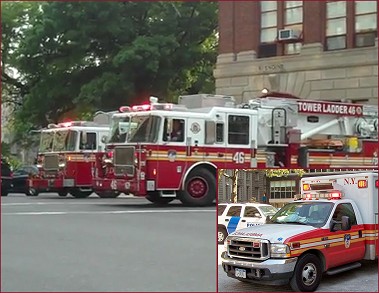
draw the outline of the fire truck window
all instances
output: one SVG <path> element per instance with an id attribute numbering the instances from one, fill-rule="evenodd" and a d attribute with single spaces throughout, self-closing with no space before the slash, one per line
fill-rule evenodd
<path id="1" fill-rule="evenodd" d="M 69 131 L 68 136 L 67 134 L 65 145 L 66 143 L 66 150 L 69 151 L 75 151 L 76 147 L 77 138 L 78 136 L 76 131 Z"/>
<path id="2" fill-rule="evenodd" d="M 257 214 L 261 215 L 260 214 L 257 208 L 248 206 L 245 207 L 244 216 L 247 217 L 257 217 L 256 214 Z"/>
<path id="3" fill-rule="evenodd" d="M 217 123 L 216 126 L 216 142 L 224 142 L 224 124 L 222 123 Z"/>
<path id="4" fill-rule="evenodd" d="M 249 117 L 245 116 L 229 115 L 228 120 L 228 143 L 231 144 L 241 144 L 245 145 L 249 144 L 249 129 L 250 131 L 249 124 Z"/>
<path id="5" fill-rule="evenodd" d="M 228 211 L 226 216 L 235 216 L 239 217 L 241 212 L 241 206 L 233 206 L 231 207 L 230 207 L 229 211 Z"/>
<path id="6" fill-rule="evenodd" d="M 342 218 L 342 216 L 348 216 L 350 219 L 351 225 L 357 225 L 356 217 L 352 206 L 350 203 L 342 203 L 344 204 L 340 204 L 337 206 L 332 218 L 334 221 L 341 222 Z M 336 229 L 340 230 L 341 229 L 341 225 L 338 225 L 337 224 Z"/>
<path id="7" fill-rule="evenodd" d="M 87 133 L 81 132 L 80 149 L 83 150 L 95 150 L 96 148 L 96 133 Z"/>
<path id="8" fill-rule="evenodd" d="M 165 141 L 169 141 L 182 142 L 184 141 L 184 119 L 166 119 L 165 122 L 165 130 L 164 135 L 166 136 L 162 139 Z"/>

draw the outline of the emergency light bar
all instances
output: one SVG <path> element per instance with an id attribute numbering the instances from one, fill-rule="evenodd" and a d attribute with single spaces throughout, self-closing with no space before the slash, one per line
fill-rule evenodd
<path id="1" fill-rule="evenodd" d="M 304 183 L 303 186 L 303 191 L 308 191 L 327 190 L 332 189 L 334 188 L 332 183 L 323 183 L 319 182 L 321 183 L 310 184 L 308 183 Z"/>
<path id="2" fill-rule="evenodd" d="M 320 190 L 316 192 L 305 193 L 301 194 L 301 199 L 304 200 L 311 200 L 316 199 L 314 200 L 322 199 L 326 199 L 330 200 L 341 199 L 343 195 L 341 191 L 337 190 Z"/>

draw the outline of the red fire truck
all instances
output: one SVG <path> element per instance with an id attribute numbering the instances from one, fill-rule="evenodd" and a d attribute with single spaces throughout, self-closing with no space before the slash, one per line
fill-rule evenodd
<path id="1" fill-rule="evenodd" d="M 116 116 L 111 130 L 113 134 L 107 146 L 109 152 L 104 156 L 98 156 L 97 165 L 93 186 L 97 193 L 129 192 L 137 196 L 143 196 L 152 202 L 162 204 L 170 202 L 177 198 L 185 204 L 202 206 L 211 204 L 215 198 L 216 190 L 216 169 L 251 168 L 314 168 L 319 169 L 352 167 L 377 168 L 377 152 L 378 148 L 377 127 L 378 112 L 375 106 L 345 103 L 313 101 L 277 96 L 273 97 L 269 96 L 254 99 L 245 104 L 237 105 L 231 96 L 199 94 L 179 97 L 179 104 L 158 103 L 156 98 L 152 98 L 150 104 L 119 108 L 121 113 Z"/>
<path id="2" fill-rule="evenodd" d="M 51 124 L 45 129 L 41 130 L 40 145 L 37 159 L 38 175 L 29 179 L 29 195 L 35 196 L 42 192 L 56 192 L 61 196 L 65 196 L 69 193 L 77 198 L 81 198 L 88 197 L 92 192 L 92 177 L 94 172 L 95 162 L 95 154 L 104 152 L 105 148 L 105 140 L 109 131 L 109 125 L 102 124 L 92 121 L 74 121 L 55 124 Z"/>

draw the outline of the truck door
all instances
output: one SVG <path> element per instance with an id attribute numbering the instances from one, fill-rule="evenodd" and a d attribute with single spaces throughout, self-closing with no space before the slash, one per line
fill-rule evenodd
<path id="1" fill-rule="evenodd" d="M 335 209 L 332 218 L 337 224 L 334 225 L 335 231 L 330 232 L 328 236 L 328 240 L 332 240 L 329 243 L 327 248 L 329 267 L 334 267 L 348 263 L 360 260 L 363 258 L 365 251 L 365 243 L 363 233 L 364 228 L 363 225 L 358 225 L 354 209 L 351 203 L 339 203 Z M 342 223 L 341 225 L 342 216 L 349 216 L 351 224 L 351 229 L 347 231 L 342 231 Z"/>
<path id="2" fill-rule="evenodd" d="M 244 208 L 241 221 L 239 222 L 241 223 L 239 229 L 250 227 L 257 225 L 262 224 L 262 216 L 257 208 L 253 206 L 244 206 Z"/>
<path id="3" fill-rule="evenodd" d="M 189 135 L 187 128 L 188 120 L 182 117 L 179 118 L 169 117 L 164 118 L 162 143 L 158 145 L 159 159 L 157 165 L 158 173 L 157 171 L 156 189 L 174 190 L 178 189 L 184 173 L 187 167 L 187 158 L 186 154 L 187 146 L 187 138 Z"/>
<path id="4" fill-rule="evenodd" d="M 241 217 L 242 206 L 238 205 L 236 206 L 231 206 L 225 216 L 223 225 L 224 224 L 227 230 L 228 234 L 232 233 L 238 229 L 239 229 Z"/>

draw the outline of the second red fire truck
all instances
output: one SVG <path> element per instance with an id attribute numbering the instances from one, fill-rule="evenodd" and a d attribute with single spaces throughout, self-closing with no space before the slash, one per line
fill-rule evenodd
<path id="1" fill-rule="evenodd" d="M 45 129 L 41 130 L 40 144 L 37 159 L 38 175 L 29 179 L 29 191 L 28 195 L 35 196 L 42 192 L 56 192 L 61 196 L 65 196 L 69 193 L 77 198 L 82 198 L 87 197 L 93 192 L 92 185 L 92 181 L 95 168 L 95 154 L 105 152 L 105 140 L 109 131 L 109 124 L 99 122 L 112 114 L 103 113 L 99 113 L 97 121 L 74 121 L 55 124 L 51 124 Z"/>
<path id="2" fill-rule="evenodd" d="M 273 97 L 269 96 L 254 99 L 244 104 L 237 105 L 231 96 L 199 94 L 179 97 L 179 104 L 158 103 L 157 98 L 152 98 L 149 104 L 120 108 L 120 114 L 114 115 L 112 131 L 106 154 L 98 154 L 96 162 L 97 166 L 93 186 L 97 193 L 107 193 L 111 196 L 123 192 L 145 197 L 153 203 L 165 204 L 177 199 L 188 205 L 204 206 L 212 203 L 216 196 L 216 169 L 276 168 L 314 168 L 318 169 L 355 167 L 360 168 L 377 168 L 378 139 L 377 134 L 377 108 L 373 106 L 345 103 L 312 101 L 278 96 Z"/>

